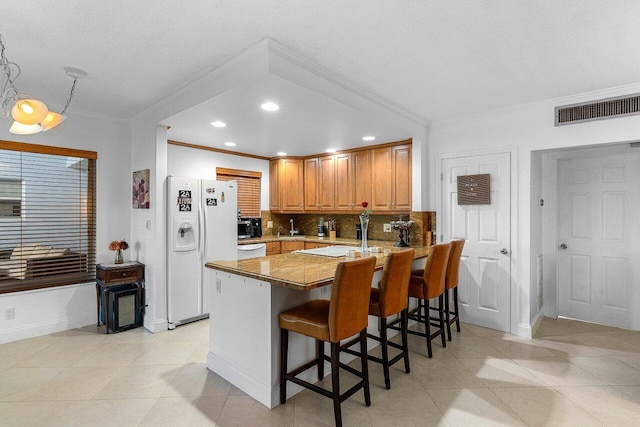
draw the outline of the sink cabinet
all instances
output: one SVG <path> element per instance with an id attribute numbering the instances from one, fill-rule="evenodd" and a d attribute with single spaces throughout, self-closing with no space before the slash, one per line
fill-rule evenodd
<path id="1" fill-rule="evenodd" d="M 296 250 L 300 250 L 304 249 L 305 243 L 306 242 L 300 241 L 281 241 L 281 252 L 282 254 L 289 253 Z"/>
<path id="2" fill-rule="evenodd" d="M 280 241 L 276 241 L 274 242 L 267 242 L 266 245 L 266 254 L 267 256 L 280 254 L 281 252 L 281 243 Z"/>

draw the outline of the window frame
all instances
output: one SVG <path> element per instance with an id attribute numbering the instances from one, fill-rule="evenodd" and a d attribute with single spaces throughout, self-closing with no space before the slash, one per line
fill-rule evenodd
<path id="1" fill-rule="evenodd" d="M 86 198 L 86 204 L 82 206 L 86 211 L 86 222 L 84 226 L 87 230 L 80 228 L 81 243 L 87 245 L 85 253 L 79 253 L 78 260 L 81 264 L 80 271 L 74 272 L 69 271 L 42 275 L 34 278 L 14 279 L 7 279 L 3 277 L 0 281 L 0 294 L 19 292 L 47 288 L 91 282 L 95 281 L 96 241 L 97 229 L 96 215 L 97 165 L 97 152 L 84 150 L 0 140 L 0 150 L 39 154 L 44 155 L 73 157 L 87 160 L 86 185 L 86 192 L 82 192 L 81 198 Z M 5 223 L 25 220 L 25 182 L 22 178 L 21 215 L 12 217 L 0 217 L 0 222 Z M 12 249 L 5 249 L 0 252 L 12 252 Z M 21 231 L 19 238 L 22 242 L 23 235 Z M 86 269 L 83 268 L 86 262 Z"/>

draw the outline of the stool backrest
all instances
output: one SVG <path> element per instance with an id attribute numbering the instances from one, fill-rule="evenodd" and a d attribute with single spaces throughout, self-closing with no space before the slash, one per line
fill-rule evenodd
<path id="1" fill-rule="evenodd" d="M 428 255 L 425 266 L 423 278 L 426 288 L 424 293 L 428 299 L 434 298 L 444 293 L 445 287 L 445 280 L 451 247 L 451 243 L 445 243 L 432 246 Z"/>
<path id="2" fill-rule="evenodd" d="M 363 258 L 339 263 L 336 269 L 335 277 L 332 288 L 329 312 L 329 333 L 331 342 L 336 342 L 360 332 L 368 326 L 368 309 L 371 290 L 371 285 L 377 257 L 372 256 Z"/>
<path id="3" fill-rule="evenodd" d="M 446 289 L 451 289 L 457 286 L 459 282 L 459 268 L 464 245 L 466 240 L 463 239 L 455 239 L 451 241 L 451 250 L 447 269 L 446 280 Z"/>
<path id="4" fill-rule="evenodd" d="M 381 317 L 387 317 L 403 310 L 407 307 L 409 283 L 415 250 L 411 248 L 409 249 L 391 253 L 386 257 L 385 264 L 380 285 L 380 295 L 379 300 Z"/>

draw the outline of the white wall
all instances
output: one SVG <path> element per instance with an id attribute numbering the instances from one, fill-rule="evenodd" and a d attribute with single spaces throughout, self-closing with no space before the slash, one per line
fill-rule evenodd
<path id="1" fill-rule="evenodd" d="M 182 177 L 205 179 L 216 179 L 216 168 L 219 167 L 253 171 L 262 172 L 261 185 L 260 210 L 269 210 L 269 161 L 247 157 L 238 156 L 210 151 L 191 148 L 173 145 L 168 145 L 167 157 L 168 169 L 168 175 Z"/>
<path id="2" fill-rule="evenodd" d="M 429 170 L 435 171 L 437 156 L 448 154 L 467 154 L 483 150 L 499 150 L 516 146 L 518 150 L 517 162 L 513 165 L 517 173 L 517 199 L 512 201 L 512 207 L 517 209 L 517 217 L 513 218 L 517 225 L 517 233 L 512 238 L 512 256 L 517 266 L 512 276 L 517 285 L 515 300 L 516 313 L 512 313 L 512 332 L 525 336 L 530 333 L 531 322 L 540 314 L 532 309 L 531 296 L 537 293 L 535 281 L 531 280 L 532 261 L 537 254 L 532 253 L 531 183 L 532 165 L 532 151 L 568 147 L 585 146 L 635 140 L 640 140 L 640 116 L 635 116 L 554 127 L 554 107 L 563 105 L 640 92 L 640 84 L 580 95 L 497 111 L 478 116 L 443 122 L 433 123 L 428 130 L 428 144 Z M 436 208 L 436 189 L 441 180 L 430 172 L 430 207 Z"/>
<path id="3" fill-rule="evenodd" d="M 108 250 L 109 241 L 117 239 L 130 239 L 131 197 L 130 141 L 129 126 L 121 121 L 87 116 L 71 112 L 67 120 L 57 128 L 44 133 L 32 135 L 15 135 L 8 132 L 9 125 L 0 121 L 0 140 L 12 141 L 94 151 L 98 152 L 97 169 L 97 231 L 96 238 L 97 262 L 113 262 L 114 253 Z M 15 308 L 15 319 L 6 320 L 0 315 L 0 343 L 21 339 L 96 323 L 95 282 L 90 283 L 47 289 L 6 294 L 0 294 L 0 313 L 4 313 L 7 308 Z M 128 251 L 124 254 L 128 259 L 133 254 Z"/>

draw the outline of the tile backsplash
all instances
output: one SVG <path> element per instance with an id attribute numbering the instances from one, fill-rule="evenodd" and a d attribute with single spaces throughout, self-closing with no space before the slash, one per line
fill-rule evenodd
<path id="1" fill-rule="evenodd" d="M 294 227 L 298 229 L 300 234 L 311 236 L 317 235 L 317 225 L 321 215 L 326 223 L 330 217 L 336 220 L 337 237 L 356 239 L 356 224 L 359 224 L 359 216 L 354 214 L 327 215 L 311 214 L 280 214 L 269 211 L 262 211 L 262 217 L 263 235 L 276 235 L 280 226 L 280 235 L 288 235 L 290 228 L 290 219 L 294 219 Z M 411 230 L 411 245 L 426 245 L 430 240 L 430 233 L 435 226 L 435 212 L 411 212 L 411 215 L 371 215 L 368 232 L 368 239 L 375 240 L 398 241 L 398 231 L 383 232 L 383 224 L 399 220 L 413 220 L 415 224 Z M 273 228 L 267 229 L 267 221 L 273 221 Z"/>

